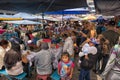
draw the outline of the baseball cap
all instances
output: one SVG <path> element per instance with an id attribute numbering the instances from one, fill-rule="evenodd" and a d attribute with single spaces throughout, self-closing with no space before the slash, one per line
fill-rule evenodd
<path id="1" fill-rule="evenodd" d="M 91 41 L 94 45 L 99 44 L 95 38 L 91 38 L 90 41 L 90 43 Z"/>

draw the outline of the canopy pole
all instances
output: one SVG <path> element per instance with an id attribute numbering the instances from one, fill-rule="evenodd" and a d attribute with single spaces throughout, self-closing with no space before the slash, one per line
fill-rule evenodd
<path id="1" fill-rule="evenodd" d="M 64 16 L 64 11 L 62 11 L 62 24 L 64 24 L 63 18 Z M 63 25 L 62 26 L 63 28 Z"/>
<path id="2" fill-rule="evenodd" d="M 44 22 L 44 12 L 42 12 L 42 29 L 44 30 L 45 29 Z"/>

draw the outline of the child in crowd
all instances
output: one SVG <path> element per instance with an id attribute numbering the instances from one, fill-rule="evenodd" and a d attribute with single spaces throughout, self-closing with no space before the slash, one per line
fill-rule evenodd
<path id="1" fill-rule="evenodd" d="M 95 39 L 89 39 L 91 40 L 87 43 L 83 45 L 85 46 L 82 47 L 82 52 L 79 53 L 80 58 L 81 56 L 80 66 L 81 68 L 80 73 L 79 80 L 90 80 L 90 69 L 92 69 L 94 64 L 95 64 L 96 59 L 97 49 L 95 46 L 97 43 Z M 85 60 L 89 62 L 88 63 L 86 62 L 85 61 Z"/>
<path id="2" fill-rule="evenodd" d="M 80 58 L 81 57 L 88 54 L 89 53 L 96 54 L 97 52 L 97 47 L 96 49 L 95 45 L 98 44 L 97 40 L 93 38 L 92 38 L 87 42 L 89 43 L 85 43 L 82 48 L 82 50 L 79 54 Z M 89 44 L 91 43 L 95 44 L 93 45 Z"/>
<path id="3" fill-rule="evenodd" d="M 58 74 L 60 75 L 61 79 L 62 80 L 71 80 L 72 79 L 72 75 L 74 66 L 74 64 L 70 59 L 69 53 L 68 52 L 64 52 L 61 56 L 61 60 L 58 65 Z"/>

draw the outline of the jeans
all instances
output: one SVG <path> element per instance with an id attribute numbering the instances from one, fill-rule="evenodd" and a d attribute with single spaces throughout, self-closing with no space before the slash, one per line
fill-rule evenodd
<path id="1" fill-rule="evenodd" d="M 95 72 L 96 72 L 100 74 L 104 71 L 105 68 L 109 58 L 109 55 L 108 54 L 104 55 L 105 54 L 101 54 L 99 55 L 98 55 L 95 66 Z M 100 67 L 100 63 L 101 59 L 103 63 L 102 62 L 101 70 Z"/>
<path id="2" fill-rule="evenodd" d="M 90 80 L 90 70 L 81 69 L 80 72 L 79 80 Z"/>
<path id="3" fill-rule="evenodd" d="M 103 55 L 103 60 L 102 67 L 100 71 L 100 75 L 104 70 L 105 68 L 109 58 L 109 55 L 107 54 L 105 55 Z"/>
<path id="4" fill-rule="evenodd" d="M 95 64 L 95 70 L 94 68 L 95 72 L 96 72 L 100 70 L 100 62 L 103 56 L 102 53 L 99 53 L 97 56 Z"/>

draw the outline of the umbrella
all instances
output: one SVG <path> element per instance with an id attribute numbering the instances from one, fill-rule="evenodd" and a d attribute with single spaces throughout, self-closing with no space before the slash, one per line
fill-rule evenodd
<path id="1" fill-rule="evenodd" d="M 89 16 L 84 17 L 83 20 L 95 20 L 96 18 L 96 17 L 92 15 L 87 15 Z"/>
<path id="2" fill-rule="evenodd" d="M 99 16 L 97 19 L 92 21 L 93 22 L 95 22 L 102 23 L 106 21 L 103 17 L 104 16 Z"/>

